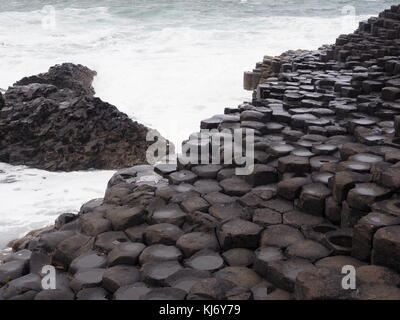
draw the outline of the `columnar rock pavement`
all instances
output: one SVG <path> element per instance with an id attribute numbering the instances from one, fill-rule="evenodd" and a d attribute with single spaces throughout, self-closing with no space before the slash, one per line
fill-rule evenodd
<path id="1" fill-rule="evenodd" d="M 13 243 L 14 252 L 2 258 L 4 262 L 0 267 L 0 299 L 246 299 L 265 300 L 288 299 L 400 299 L 400 6 L 395 6 L 376 17 L 360 23 L 359 29 L 352 34 L 340 36 L 334 45 L 325 46 L 316 51 L 288 53 L 280 58 L 265 58 L 255 69 L 255 79 L 247 73 L 245 88 L 255 87 L 253 100 L 237 107 L 225 109 L 225 113 L 202 121 L 201 129 L 251 128 L 256 134 L 255 169 L 250 176 L 236 176 L 234 166 L 221 164 L 203 165 L 181 163 L 155 166 L 143 165 L 120 171 L 110 179 L 104 198 L 92 200 L 83 205 L 78 215 L 64 214 L 57 219 L 54 227 L 39 231 Z M 57 290 L 43 290 L 40 284 L 40 268 L 48 263 L 57 266 Z M 352 266 L 356 272 L 356 289 L 347 290 L 342 285 L 342 266 Z M 193 134 L 186 143 L 196 144 L 198 134 Z"/>

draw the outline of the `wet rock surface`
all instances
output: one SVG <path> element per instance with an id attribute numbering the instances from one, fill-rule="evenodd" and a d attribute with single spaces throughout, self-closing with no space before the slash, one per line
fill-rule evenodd
<path id="1" fill-rule="evenodd" d="M 0 299 L 49 299 L 54 298 L 135 300 L 140 299 L 247 299 L 264 300 L 315 299 L 399 299 L 400 247 L 400 174 L 400 117 L 399 75 L 400 50 L 398 28 L 400 24 L 400 6 L 394 6 L 376 17 L 360 23 L 359 29 L 352 34 L 340 36 L 334 45 L 326 45 L 315 51 L 290 51 L 279 57 L 266 57 L 257 66 L 256 78 L 250 73 L 246 74 L 246 87 L 254 89 L 253 99 L 234 108 L 226 108 L 225 113 L 202 121 L 201 129 L 253 128 L 255 136 L 255 169 L 247 176 L 238 175 L 235 170 L 240 164 L 208 164 L 179 162 L 167 165 L 137 166 L 119 171 L 111 178 L 103 199 L 94 200 L 84 205 L 78 215 L 65 215 L 59 218 L 53 228 L 32 234 L 23 240 L 13 242 L 13 254 L 0 259 Z M 53 295 L 42 289 L 38 272 L 45 263 L 57 266 L 59 275 L 67 279 L 64 290 Z M 344 290 L 342 267 L 354 267 L 357 280 L 357 290 Z M 197 141 L 192 137 L 203 136 L 198 131 L 187 141 L 198 148 L 211 145 L 209 140 Z M 52 90 L 44 78 L 37 90 Z M 67 91 L 81 83 L 62 83 Z M 6 101 L 11 98 L 14 89 L 10 89 Z"/>
<path id="2" fill-rule="evenodd" d="M 47 73 L 21 79 L 8 89 L 4 95 L 4 101 L 0 102 L 0 161 L 18 165 L 26 165 L 38 168 L 55 171 L 66 171 L 90 169 L 118 169 L 138 164 L 145 163 L 145 152 L 150 143 L 145 140 L 148 128 L 132 120 L 114 106 L 105 102 L 93 95 L 92 80 L 97 73 L 81 65 L 76 65 L 68 63 L 51 67 Z"/>

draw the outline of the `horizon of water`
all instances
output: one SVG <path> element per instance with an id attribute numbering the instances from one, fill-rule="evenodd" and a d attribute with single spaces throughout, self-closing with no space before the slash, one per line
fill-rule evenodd
<path id="1" fill-rule="evenodd" d="M 54 64 L 66 62 L 80 63 L 98 71 L 93 85 L 97 96 L 114 105 L 134 119 L 157 130 L 165 137 L 178 144 L 199 128 L 200 120 L 222 112 L 225 107 L 232 107 L 251 98 L 251 93 L 242 89 L 243 72 L 251 69 L 265 55 L 276 55 L 291 49 L 315 49 L 324 44 L 333 43 L 339 34 L 352 32 L 359 22 L 393 5 L 397 1 L 339 0 L 327 1 L 305 0 L 174 0 L 170 1 L 152 0 L 33 0 L 0 2 L 0 87 L 5 89 L 24 76 L 45 72 Z M 65 173 L 57 173 L 0 163 L 0 193 L 2 200 L 0 206 L 0 249 L 9 240 L 22 235 L 29 230 L 52 223 L 59 213 L 77 211 L 82 204 L 90 199 L 103 196 L 107 181 L 112 176 L 113 171 L 92 171 Z"/>

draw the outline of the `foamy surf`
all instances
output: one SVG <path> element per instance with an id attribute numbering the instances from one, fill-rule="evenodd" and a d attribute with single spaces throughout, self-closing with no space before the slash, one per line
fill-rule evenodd
<path id="1" fill-rule="evenodd" d="M 76 213 L 80 207 L 85 201 L 103 196 L 108 181 L 112 175 L 113 171 L 84 171 L 70 173 L 62 172 L 57 173 L 20 166 L 12 166 L 4 163 L 0 163 L 0 192 L 1 196 L 0 223 L 0 248 L 4 247 L 8 241 L 23 235 L 31 230 L 43 227 L 54 222 L 58 215 L 63 212 L 69 212 Z"/>

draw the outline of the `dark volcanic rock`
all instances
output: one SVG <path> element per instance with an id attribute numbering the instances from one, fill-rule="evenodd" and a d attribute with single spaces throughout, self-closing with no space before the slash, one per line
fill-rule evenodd
<path id="1" fill-rule="evenodd" d="M 227 299 L 227 295 L 229 291 L 233 289 L 235 286 L 232 282 L 224 279 L 214 278 L 207 278 L 198 281 L 192 285 L 188 299 L 199 300 L 201 299 L 206 300 L 212 300 Z"/>
<path id="2" fill-rule="evenodd" d="M 222 255 L 224 259 L 229 266 L 241 266 L 246 267 L 252 264 L 254 264 L 253 263 L 255 259 L 255 255 L 253 251 L 249 249 L 241 248 L 236 248 L 225 251 Z"/>
<path id="3" fill-rule="evenodd" d="M 251 269 L 244 267 L 226 267 L 216 273 L 216 278 L 226 280 L 231 282 L 240 287 L 248 288 L 249 289 L 257 285 L 262 279 L 256 272 Z"/>
<path id="4" fill-rule="evenodd" d="M 102 283 L 104 288 L 111 292 L 114 292 L 120 288 L 125 286 L 133 284 L 139 281 L 140 275 L 138 269 L 132 266 L 123 265 L 119 265 L 108 269 L 103 273 Z"/>
<path id="5" fill-rule="evenodd" d="M 98 286 L 102 283 L 102 279 L 103 275 L 106 270 L 107 269 L 97 268 L 92 268 L 94 269 L 89 269 L 82 271 L 77 272 L 71 282 L 71 288 L 76 292 L 80 291 L 82 289 L 94 287 Z"/>
<path id="6" fill-rule="evenodd" d="M 148 285 L 162 286 L 166 284 L 166 279 L 170 276 L 182 269 L 183 269 L 181 265 L 176 261 L 167 261 L 161 262 L 151 262 L 144 264 L 141 270 L 142 276 L 144 282 L 150 284 Z"/>
<path id="7" fill-rule="evenodd" d="M 88 252 L 83 254 L 76 258 L 71 262 L 69 270 L 73 273 L 87 269 L 96 268 L 102 268 L 106 266 L 106 257 L 103 255 L 99 254 L 95 252 Z"/>
<path id="8" fill-rule="evenodd" d="M 316 270 L 314 269 L 303 271 L 297 276 L 294 289 L 296 299 L 303 300 L 330 300 L 349 299 L 352 290 L 345 290 L 342 286 L 342 281 L 343 275 L 337 270 L 321 267 Z"/>
<path id="9" fill-rule="evenodd" d="M 22 276 L 26 270 L 26 263 L 27 262 L 15 260 L 17 261 L 11 261 L 7 263 L 0 265 L 0 284 L 4 284 L 8 282 L 9 281 L 13 280 Z"/>
<path id="10" fill-rule="evenodd" d="M 373 239 L 372 262 L 375 264 L 386 266 L 391 268 L 400 273 L 400 226 L 398 225 L 396 226 L 390 226 L 379 229 L 375 234 Z"/>
<path id="11" fill-rule="evenodd" d="M 184 290 L 187 292 L 189 292 L 192 286 L 198 281 L 202 279 L 205 279 L 210 277 L 210 273 L 206 271 L 201 271 L 188 268 L 186 269 L 182 269 L 176 272 L 170 276 L 166 279 L 166 283 L 170 286 L 176 288 Z"/>
<path id="12" fill-rule="evenodd" d="M 267 280 L 279 287 L 284 289 L 290 292 L 294 292 L 295 281 L 299 273 L 306 270 L 315 270 L 314 265 L 308 261 L 304 259 L 294 258 L 286 260 L 274 260 L 269 262 L 266 270 L 266 274 Z"/>
<path id="13" fill-rule="evenodd" d="M 262 228 L 256 224 L 251 222 L 240 219 L 236 219 L 226 222 L 221 228 L 219 235 L 219 241 L 221 245 L 224 249 L 239 248 L 252 248 L 254 249 L 258 247 L 259 239 Z"/>
<path id="14" fill-rule="evenodd" d="M 224 263 L 224 261 L 219 254 L 213 251 L 208 249 L 204 249 L 194 254 L 191 258 L 187 260 L 186 264 L 191 268 L 201 271 L 206 271 L 213 272 L 223 267 Z"/>
<path id="15" fill-rule="evenodd" d="M 117 300 L 138 300 L 147 293 L 152 290 L 145 284 L 141 282 L 137 282 L 136 284 L 124 286 L 118 289 L 114 294 L 114 299 Z"/>
<path id="16" fill-rule="evenodd" d="M 63 63 L 65 64 L 52 66 L 48 72 L 29 77 L 25 77 L 14 84 L 14 86 L 24 86 L 35 83 L 53 85 L 61 89 L 69 89 L 83 95 L 94 95 L 94 90 L 92 86 L 92 82 L 97 73 L 84 66 L 70 63 Z"/>
<path id="17" fill-rule="evenodd" d="M 24 78 L 8 89 L 4 96 L 5 105 L 0 107 L 1 114 L 0 121 L 0 161 L 12 164 L 22 164 L 48 170 L 60 170 L 67 171 L 93 168 L 98 169 L 112 169 L 126 167 L 145 162 L 145 152 L 150 143 L 146 141 L 147 128 L 131 119 L 115 107 L 93 96 L 94 92 L 91 84 L 96 73 L 81 65 L 63 64 L 50 68 L 49 72 L 35 76 Z"/>

